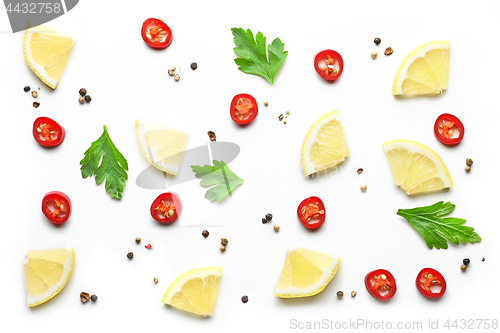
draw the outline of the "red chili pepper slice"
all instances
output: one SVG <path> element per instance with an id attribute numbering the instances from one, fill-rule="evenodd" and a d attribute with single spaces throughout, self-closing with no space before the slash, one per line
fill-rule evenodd
<path id="1" fill-rule="evenodd" d="M 65 194 L 61 192 L 57 191 L 53 191 L 45 194 L 42 201 L 42 211 L 46 218 L 50 221 L 55 224 L 61 224 L 67 221 L 71 213 L 72 207 L 71 201 L 69 197 Z"/>
<path id="2" fill-rule="evenodd" d="M 465 132 L 464 126 L 460 120 L 456 116 L 449 114 L 445 114 L 440 115 L 436 120 L 434 127 L 434 133 L 437 139 L 443 144 L 451 146 L 459 144 L 462 140 L 464 136 Z"/>
<path id="3" fill-rule="evenodd" d="M 45 147 L 49 148 L 59 146 L 64 140 L 66 132 L 63 127 L 53 120 L 47 117 L 39 117 L 34 121 L 33 126 L 33 136 L 37 143 Z"/>
<path id="4" fill-rule="evenodd" d="M 303 200 L 299 205 L 297 209 L 297 214 L 300 221 L 305 228 L 310 229 L 315 229 L 320 227 L 325 222 L 326 213 L 324 205 L 321 199 L 317 197 L 313 196 Z"/>
<path id="5" fill-rule="evenodd" d="M 344 64 L 341 55 L 337 52 L 333 50 L 328 49 L 318 52 L 314 59 L 314 67 L 317 73 L 324 79 L 329 81 L 333 81 L 339 78 L 343 71 Z"/>
<path id="6" fill-rule="evenodd" d="M 255 98 L 248 94 L 239 94 L 234 96 L 231 102 L 230 109 L 230 115 L 233 121 L 238 124 L 242 125 L 247 124 L 253 121 L 256 117 L 258 113 L 258 106 Z"/>
<path id="7" fill-rule="evenodd" d="M 152 248 L 151 244 L 149 244 L 144 247 L 147 249 L 152 249 Z"/>
<path id="8" fill-rule="evenodd" d="M 431 268 L 423 268 L 417 276 L 416 281 L 416 286 L 420 293 L 424 296 L 428 298 L 438 298 L 442 297 L 446 290 L 446 282 L 443 276 L 437 271 Z M 437 292 L 433 291 L 433 286 L 439 287 Z"/>
<path id="9" fill-rule="evenodd" d="M 142 26 L 141 35 L 145 43 L 152 48 L 157 49 L 164 49 L 168 47 L 172 43 L 173 39 L 173 35 L 170 28 L 162 20 L 154 18 L 150 18 L 145 20 Z"/>
<path id="10" fill-rule="evenodd" d="M 365 277 L 365 286 L 368 292 L 375 298 L 382 301 L 386 301 L 392 298 L 396 294 L 397 288 L 396 282 L 392 274 L 388 271 L 384 269 L 379 269 L 368 273 Z"/>
<path id="11" fill-rule="evenodd" d="M 150 211 L 152 218 L 161 223 L 169 223 L 175 221 L 179 216 L 182 210 L 182 203 L 180 197 L 174 192 L 165 192 L 158 196 L 153 202 L 151 206 Z"/>

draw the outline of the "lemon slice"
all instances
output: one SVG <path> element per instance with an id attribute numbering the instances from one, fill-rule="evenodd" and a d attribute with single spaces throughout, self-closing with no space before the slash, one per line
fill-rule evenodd
<path id="1" fill-rule="evenodd" d="M 135 124 L 137 141 L 140 149 L 145 158 L 154 166 L 158 169 L 173 175 L 177 175 L 184 151 L 186 147 L 188 136 L 188 132 L 172 126 L 168 126 L 146 121 L 142 122 L 137 119 Z"/>
<path id="2" fill-rule="evenodd" d="M 25 283 L 27 292 L 27 306 L 33 307 L 41 304 L 49 300 L 58 294 L 63 289 L 70 277 L 74 266 L 75 256 L 73 248 L 57 248 L 59 249 L 36 250 L 27 251 L 24 266 Z"/>
<path id="3" fill-rule="evenodd" d="M 73 47 L 74 41 L 70 36 L 42 25 L 26 30 L 24 38 L 23 47 L 24 57 L 28 65 L 37 76 L 46 84 L 53 89 L 56 89 L 62 74 L 65 68 Z"/>
<path id="4" fill-rule="evenodd" d="M 395 140 L 382 144 L 393 175 L 394 182 L 408 195 L 431 191 L 441 190 L 442 189 L 452 187 L 453 183 L 450 175 L 442 159 L 433 151 L 424 145 L 416 142 L 405 140 Z"/>
<path id="5" fill-rule="evenodd" d="M 307 133 L 302 146 L 301 157 L 303 171 L 306 176 L 333 166 L 342 162 L 348 157 L 350 153 L 342 126 L 338 118 L 338 111 L 334 111 L 326 114 L 321 117 L 312 125 Z"/>
<path id="6" fill-rule="evenodd" d="M 321 292 L 328 284 L 335 275 L 341 262 L 341 258 L 335 258 L 327 254 L 301 248 L 295 247 L 287 251 L 286 257 L 274 296 L 282 298 L 292 298 L 313 296 Z"/>
<path id="7" fill-rule="evenodd" d="M 424 44 L 411 51 L 404 59 L 398 69 L 394 81 L 392 91 L 393 95 L 425 95 L 442 94 L 448 87 L 448 81 L 450 54 L 450 41 L 432 41 Z"/>
<path id="8" fill-rule="evenodd" d="M 202 316 L 211 316 L 214 308 L 220 279 L 222 274 L 222 268 L 216 267 L 206 267 L 188 271 L 178 277 L 169 287 L 163 297 L 162 303 Z"/>

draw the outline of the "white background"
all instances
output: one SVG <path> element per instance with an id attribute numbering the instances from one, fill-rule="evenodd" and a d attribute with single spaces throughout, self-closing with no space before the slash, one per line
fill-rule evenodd
<path id="1" fill-rule="evenodd" d="M 22 52 L 23 33 L 11 34 L 6 14 L 0 10 L 0 108 L 2 115 L 2 162 L 0 168 L 2 187 L 1 250 L 2 326 L 21 332 L 103 331 L 152 332 L 180 329 L 184 331 L 279 332 L 290 330 L 290 320 L 309 321 L 328 319 L 339 322 L 360 319 L 397 322 L 439 320 L 441 328 L 446 319 L 498 319 L 499 232 L 498 219 L 498 116 L 499 2 L 490 1 L 461 2 L 453 1 L 367 1 L 303 2 L 297 6 L 288 1 L 191 1 L 81 1 L 75 9 L 47 25 L 72 35 L 77 41 L 57 90 L 53 91 L 42 83 L 26 65 Z M 180 194 L 185 207 L 180 219 L 170 226 L 161 227 L 149 217 L 149 205 L 161 191 L 141 189 L 134 180 L 148 165 L 137 147 L 134 131 L 135 118 L 182 126 L 190 131 L 188 149 L 206 144 L 209 129 L 215 132 L 218 140 L 238 143 L 242 153 L 229 167 L 246 182 L 223 204 L 208 203 L 197 180 L 170 188 Z M 395 186 L 381 144 L 392 139 L 416 140 L 436 151 L 446 163 L 455 185 L 450 191 L 409 198 Z M 451 40 L 449 90 L 435 98 L 396 99 L 390 94 L 396 68 L 407 53 L 425 41 Z M 272 296 L 289 246 L 299 246 L 343 257 L 338 274 L 321 294 L 307 299 L 283 300 Z M 73 246 L 76 253 L 75 269 L 67 285 L 54 299 L 32 310 L 26 306 L 22 262 L 27 249 Z M 318 117 L 331 110 L 339 110 L 351 153 L 337 173 L 313 179 L 302 176 L 299 150 L 307 130 Z M 464 218 L 484 238 L 480 244 L 452 245 L 446 250 L 428 249 L 420 235 L 403 219 L 396 215 L 397 209 L 429 205 L 442 200 L 458 205 L 451 216 Z M 213 317 L 199 318 L 161 304 L 164 291 L 177 276 L 189 269 L 217 265 L 224 269 Z M 235 65 L 231 27 L 241 27 L 263 32 L 269 43 L 278 36 L 290 53 L 271 85 L 261 77 L 241 73 Z M 129 164 L 129 179 L 121 201 L 114 200 L 92 179 L 81 179 L 79 164 L 87 147 L 101 135 L 103 124 Z M 74 207 L 71 219 L 58 229 L 49 223 L 39 209 L 43 195 L 55 189 L 69 194 Z M 384 305 L 369 295 L 362 284 L 366 272 L 383 267 L 393 272 L 398 284 L 398 294 Z M 465 138 L 457 148 L 446 148 L 433 137 L 433 121 L 444 111 L 459 116 L 466 128 Z M 63 125 L 68 133 L 63 144 L 55 150 L 45 150 L 32 139 L 32 122 L 39 116 L 49 116 Z M 169 49 L 158 51 L 147 47 L 140 36 L 141 23 L 148 17 L 164 18 L 175 36 Z M 341 78 L 331 85 L 321 79 L 313 69 L 313 55 L 326 47 L 340 52 L 346 64 Z M 328 215 L 324 226 L 311 233 L 297 221 L 296 206 L 311 194 L 323 198 Z M 415 288 L 415 277 L 424 266 L 438 269 L 448 281 L 448 291 L 438 302 L 423 298 Z M 229 101 L 239 92 L 252 94 L 259 103 L 259 115 L 247 128 L 240 128 L 229 119 Z M 33 98 L 21 88 L 39 86 L 39 109 L 32 108 Z M 77 100 L 79 88 L 86 87 L 93 101 L 80 106 Z M 81 304 L 79 294 L 83 291 L 98 295 L 98 302 Z M 172 65 L 180 69 L 181 81 L 175 82 L 166 72 Z M 459 268 L 464 256 L 472 260 L 466 274 Z M 230 240 L 225 254 L 219 251 L 220 237 Z M 338 289 L 347 295 L 354 289 L 358 296 L 336 299 Z M 464 170 L 466 157 L 475 160 L 469 175 Z M 274 223 L 263 225 L 260 219 L 270 211 Z M 278 115 L 290 111 L 286 126 L 278 120 Z M 382 51 L 390 45 L 395 53 L 387 58 Z M 205 240 L 200 234 L 206 227 L 211 235 Z M 199 64 L 195 72 L 188 67 L 193 60 Z M 375 61 L 369 55 L 374 49 L 380 54 Z M 136 255 L 130 262 L 125 256 L 130 250 Z M 272 229 L 275 222 L 282 227 L 278 234 Z M 250 302 L 243 304 L 239 298 L 247 294 Z M 383 40 L 378 47 L 372 42 L 376 36 Z M 141 237 L 143 242 L 136 246 L 134 238 Z M 360 176 L 355 172 L 360 166 L 365 170 Z M 366 182 L 368 192 L 358 190 Z M 153 250 L 143 248 L 151 242 Z"/>

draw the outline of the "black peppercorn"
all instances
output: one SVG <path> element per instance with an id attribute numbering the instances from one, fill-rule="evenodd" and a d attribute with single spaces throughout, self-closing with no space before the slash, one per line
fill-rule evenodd
<path id="1" fill-rule="evenodd" d="M 85 96 L 87 93 L 86 89 L 85 88 L 81 88 L 79 91 L 79 93 L 81 96 Z"/>
<path id="2" fill-rule="evenodd" d="M 30 91 L 30 87 L 29 86 L 25 86 L 24 89 L 25 93 L 26 92 Z"/>
<path id="3" fill-rule="evenodd" d="M 134 255 L 132 254 L 134 253 L 130 252 L 127 254 L 127 258 L 132 259 Z"/>
<path id="4" fill-rule="evenodd" d="M 273 215 L 269 213 L 265 215 L 265 217 L 267 221 L 271 221 L 273 217 Z"/>
<path id="5" fill-rule="evenodd" d="M 377 38 L 374 39 L 374 43 L 377 45 L 379 45 L 381 43 L 381 39 L 377 37 Z"/>
<path id="6" fill-rule="evenodd" d="M 469 258 L 465 258 L 464 260 L 463 258 L 463 264 L 467 266 L 468 265 L 470 264 L 470 259 Z"/>
<path id="7" fill-rule="evenodd" d="M 248 295 L 247 297 L 246 295 L 241 298 L 241 299 L 243 303 L 247 303 L 248 301 Z"/>
<path id="8" fill-rule="evenodd" d="M 195 62 L 193 62 L 190 66 L 192 70 L 196 70 L 197 68 L 197 63 Z"/>
<path id="9" fill-rule="evenodd" d="M 209 236 L 209 234 L 208 230 L 204 230 L 202 233 L 203 237 L 205 237 L 205 238 Z"/>
<path id="10" fill-rule="evenodd" d="M 269 221 L 265 218 L 262 218 L 262 223 L 265 224 Z"/>
<path id="11" fill-rule="evenodd" d="M 90 298 L 92 302 L 95 302 L 96 301 L 98 297 L 94 294 L 90 297 Z"/>
<path id="12" fill-rule="evenodd" d="M 90 95 L 86 95 L 85 97 L 85 101 L 90 102 L 92 100 Z"/>

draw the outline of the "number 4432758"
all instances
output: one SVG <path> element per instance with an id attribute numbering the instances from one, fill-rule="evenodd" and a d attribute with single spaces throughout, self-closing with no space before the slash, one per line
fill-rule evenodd
<path id="1" fill-rule="evenodd" d="M 25 13 L 23 14 L 30 13 L 34 14 L 37 13 L 45 13 L 49 14 L 53 12 L 57 14 L 61 12 L 62 8 L 60 3 L 45 3 L 42 2 L 38 3 L 18 3 L 13 6 L 12 3 L 8 3 L 6 7 L 6 11 L 10 14 L 11 13 Z"/>
<path id="2" fill-rule="evenodd" d="M 497 330 L 499 327 L 499 319 L 458 319 L 452 320 L 448 319 L 443 326 L 448 329 L 492 329 Z"/>

